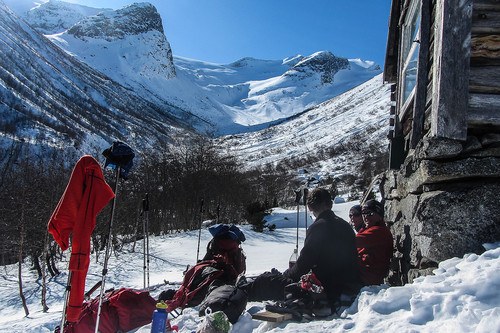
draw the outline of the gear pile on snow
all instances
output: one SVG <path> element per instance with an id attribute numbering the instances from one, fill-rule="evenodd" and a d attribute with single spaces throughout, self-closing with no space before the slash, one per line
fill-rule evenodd
<path id="1" fill-rule="evenodd" d="M 159 300 L 165 300 L 171 311 L 178 308 L 184 309 L 187 306 L 193 307 L 199 305 L 211 291 L 220 286 L 229 285 L 234 285 L 238 276 L 244 272 L 246 267 L 246 258 L 240 245 L 245 239 L 243 232 L 234 225 L 219 224 L 208 228 L 213 236 L 207 247 L 207 253 L 204 259 L 188 270 L 181 286 L 169 300 L 169 291 L 162 292 L 159 297 Z M 234 320 L 234 314 L 230 314 L 232 320 Z M 244 300 L 246 305 L 246 294 Z"/>

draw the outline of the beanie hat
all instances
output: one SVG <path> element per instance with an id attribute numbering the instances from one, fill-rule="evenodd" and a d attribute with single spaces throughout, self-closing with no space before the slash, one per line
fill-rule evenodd
<path id="1" fill-rule="evenodd" d="M 384 209 L 383 205 L 379 202 L 375 200 L 369 200 L 363 204 L 363 209 L 368 209 L 373 211 L 378 214 L 382 217 L 384 217 Z"/>
<path id="2" fill-rule="evenodd" d="M 355 205 L 351 207 L 350 210 L 354 210 L 360 213 L 362 212 L 362 208 L 361 205 Z"/>

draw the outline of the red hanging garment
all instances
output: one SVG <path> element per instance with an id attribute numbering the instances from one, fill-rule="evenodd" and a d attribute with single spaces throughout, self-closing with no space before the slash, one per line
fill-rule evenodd
<path id="1" fill-rule="evenodd" d="M 48 230 L 64 252 L 68 247 L 70 234 L 73 233 L 72 242 L 72 251 L 68 270 L 72 271 L 70 295 L 65 319 L 69 322 L 77 321 L 82 307 L 83 302 L 86 276 L 89 264 L 90 248 L 90 237 L 95 225 L 95 217 L 115 195 L 104 179 L 102 169 L 96 160 L 92 156 L 84 155 L 77 163 L 74 168 L 69 182 L 48 224 Z"/>

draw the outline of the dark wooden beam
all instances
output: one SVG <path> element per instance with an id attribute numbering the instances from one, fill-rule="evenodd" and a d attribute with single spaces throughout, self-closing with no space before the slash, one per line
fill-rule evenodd
<path id="1" fill-rule="evenodd" d="M 473 0 L 458 1 L 454 0 L 443 0 L 437 1 L 436 8 L 435 38 L 434 58 L 433 95 L 431 113 L 431 132 L 433 136 L 466 141 L 467 135 L 467 117 L 469 98 L 470 41 L 471 37 L 472 15 Z"/>
<path id="2" fill-rule="evenodd" d="M 392 0 L 391 9 L 388 26 L 389 26 L 388 37 L 387 41 L 385 61 L 384 68 L 384 82 L 395 83 L 397 80 L 398 61 L 399 47 L 399 25 L 398 25 L 400 14 L 401 0 Z"/>
<path id="3" fill-rule="evenodd" d="M 496 66 L 485 66 L 481 67 L 471 67 L 470 72 L 470 82 L 469 91 L 472 93 L 485 93 L 500 94 L 500 67 Z"/>

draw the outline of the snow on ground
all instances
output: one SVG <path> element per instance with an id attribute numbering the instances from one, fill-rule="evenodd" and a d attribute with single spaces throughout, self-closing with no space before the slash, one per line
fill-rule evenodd
<path id="1" fill-rule="evenodd" d="M 461 258 L 453 258 L 441 263 L 432 276 L 418 278 L 414 283 L 399 287 L 377 286 L 363 288 L 355 303 L 338 317 L 330 317 L 324 320 L 298 323 L 290 322 L 278 325 L 252 320 L 249 313 L 244 313 L 233 327 L 234 332 L 367 332 L 500 332 L 500 242 L 493 244 L 484 244 L 487 251 L 480 255 L 468 254 Z M 28 262 L 23 264 L 23 286 L 30 314 L 25 317 L 19 294 L 17 273 L 18 265 L 1 266 L 0 332 L 50 332 L 59 324 L 63 303 L 63 292 L 67 277 L 67 261 L 59 262 L 59 268 L 64 272 L 59 276 L 48 279 L 47 301 L 50 310 L 43 314 L 40 301 L 41 280 L 36 278 L 36 273 L 29 270 Z M 268 219 L 268 223 L 278 225 L 274 232 L 255 233 L 248 225 L 242 227 L 247 239 L 242 245 L 247 257 L 247 276 L 257 275 L 274 267 L 281 271 L 287 268 L 289 257 L 295 246 L 296 240 L 297 210 L 275 209 Z M 150 284 L 154 285 L 164 281 L 182 281 L 182 272 L 188 264 L 193 264 L 196 260 L 198 231 L 150 238 Z M 106 288 L 120 287 L 143 288 L 143 244 L 140 240 L 132 253 L 132 244 L 128 244 L 119 252 L 114 253 L 109 260 L 109 271 L 106 281 Z M 179 327 L 179 332 L 194 332 L 202 320 L 196 308 L 189 308 L 178 318 L 171 322 Z M 102 254 L 98 263 L 92 257 L 87 280 L 87 289 L 101 279 Z M 346 220 L 350 208 L 355 202 L 334 204 L 333 211 Z M 303 244 L 305 233 L 305 212 L 302 206 L 299 215 L 299 245 Z M 204 254 L 206 246 L 211 237 L 205 228 L 202 232 L 200 256 Z M 150 324 L 135 331 L 141 333 L 150 332 Z M 250 302 L 247 309 L 253 306 L 264 308 L 264 303 Z M 155 297 L 167 286 L 157 289 L 150 293 Z M 308 216 L 308 225 L 312 224 L 312 218 Z"/>

